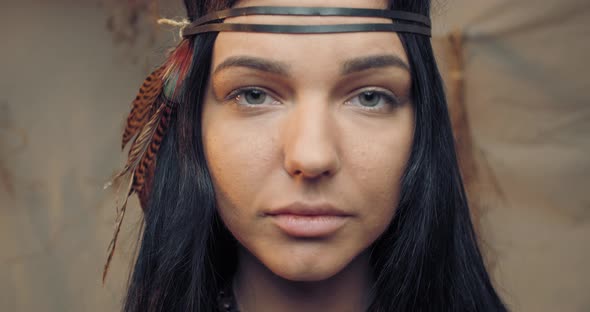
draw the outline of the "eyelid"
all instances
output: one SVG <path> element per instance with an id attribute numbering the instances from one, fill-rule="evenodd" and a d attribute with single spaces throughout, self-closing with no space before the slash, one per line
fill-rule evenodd
<path id="1" fill-rule="evenodd" d="M 345 102 L 349 102 L 356 97 L 360 96 L 362 93 L 367 92 L 375 92 L 385 97 L 385 101 L 386 99 L 392 103 L 388 103 L 394 106 L 400 105 L 402 102 L 400 98 L 393 92 L 385 88 L 373 86 L 369 86 L 371 87 L 365 87 L 357 89 L 353 92 L 353 95 L 348 98 Z M 367 107 L 366 109 L 372 109 L 368 107 Z"/>
<path id="2" fill-rule="evenodd" d="M 368 87 L 359 88 L 352 92 L 350 92 L 354 94 L 348 97 L 343 103 L 349 103 L 355 98 L 361 95 L 365 92 L 374 92 L 380 95 L 386 103 L 385 104 L 390 106 L 393 108 L 402 104 L 403 102 L 395 93 L 383 87 L 370 86 Z M 223 100 L 225 102 L 236 101 L 237 97 L 242 94 L 248 91 L 255 90 L 263 92 L 270 97 L 276 102 L 282 103 L 283 101 L 273 92 L 263 87 L 253 85 L 251 86 L 240 87 L 231 91 Z M 361 105 L 362 109 L 370 111 L 380 110 L 383 108 L 375 107 L 362 106 Z M 240 105 L 243 106 L 249 106 L 247 105 Z"/>
<path id="3" fill-rule="evenodd" d="M 260 91 L 263 92 L 277 101 L 282 102 L 278 96 L 273 92 L 265 88 L 257 86 L 248 86 L 244 87 L 240 87 L 233 90 L 225 97 L 223 101 L 225 102 L 234 100 L 237 96 L 247 91 L 254 90 Z"/>

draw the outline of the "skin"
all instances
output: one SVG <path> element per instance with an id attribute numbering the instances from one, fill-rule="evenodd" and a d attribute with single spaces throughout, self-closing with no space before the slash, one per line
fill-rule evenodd
<path id="1" fill-rule="evenodd" d="M 399 199 L 400 180 L 408 160 L 412 144 L 415 123 L 410 94 L 411 80 L 407 58 L 399 37 L 394 33 L 361 33 L 298 35 L 224 32 L 219 34 L 215 44 L 210 78 L 202 116 L 203 139 L 207 161 L 214 183 L 218 210 L 224 223 L 240 243 L 238 269 L 234 282 L 234 289 L 241 311 L 361 311 L 367 303 L 367 293 L 372 281 L 367 250 L 384 231 L 392 219 Z M 328 203 L 349 214 L 344 225 L 329 236 L 308 238 L 294 237 L 281 230 L 265 212 L 297 201 L 308 203 Z M 246 16 L 227 19 L 228 23 L 333 24 L 391 22 L 375 18 L 329 17 Z M 385 1 L 347 0 L 297 1 L 259 0 L 238 2 L 237 7 L 263 5 L 386 8 Z M 387 65 L 377 66 L 343 75 L 343 66 L 352 59 L 386 55 Z M 283 73 L 272 73 L 246 65 L 243 56 L 278 63 Z M 396 96 L 396 103 L 391 103 L 383 96 L 372 102 L 363 92 L 374 90 Z M 252 91 L 238 91 L 247 87 L 255 87 L 267 93 L 263 103 L 255 102 Z M 233 66 L 219 66 L 234 57 L 243 57 Z"/>

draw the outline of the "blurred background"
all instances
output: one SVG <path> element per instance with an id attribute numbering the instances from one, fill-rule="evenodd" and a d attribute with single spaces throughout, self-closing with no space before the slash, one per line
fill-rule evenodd
<path id="1" fill-rule="evenodd" d="M 181 18 L 184 14 L 180 0 L 52 0 L 0 0 L 0 56 L 2 72 L 0 79 L 0 311 L 119 311 L 142 217 L 136 197 L 132 197 L 106 285 L 101 284 L 101 275 L 115 221 L 115 190 L 102 187 L 123 164 L 127 155 L 119 150 L 124 120 L 142 80 L 162 61 L 168 50 L 178 42 L 178 29 L 155 24 L 158 17 Z M 485 0 L 435 0 L 433 41 L 446 85 L 460 159 L 477 229 L 495 285 L 512 311 L 551 312 L 555 311 L 590 312 L 590 66 L 590 2 L 586 0 Z"/>

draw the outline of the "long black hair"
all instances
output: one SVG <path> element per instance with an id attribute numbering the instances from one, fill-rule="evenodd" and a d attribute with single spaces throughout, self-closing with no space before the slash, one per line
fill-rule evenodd
<path id="1" fill-rule="evenodd" d="M 400 201 L 391 224 L 371 248 L 371 263 L 375 278 L 369 311 L 507 311 L 491 283 L 478 247 L 458 166 L 444 92 L 429 38 L 419 35 L 399 33 L 412 71 L 412 96 L 416 119 L 413 147 L 407 168 L 402 178 Z M 176 111 L 158 154 L 152 191 L 145 212 L 145 225 L 140 249 L 130 281 L 123 311 L 217 311 L 216 299 L 220 290 L 230 282 L 236 266 L 236 243 L 217 215 L 213 185 L 206 162 L 201 135 L 201 119 L 202 101 L 208 80 L 215 34 L 201 34 L 190 39 L 193 54 L 189 72 L 183 81 Z M 191 21 L 211 11 L 231 7 L 236 0 L 184 0 L 188 15 Z M 390 0 L 390 8 L 430 15 L 430 0 Z"/>

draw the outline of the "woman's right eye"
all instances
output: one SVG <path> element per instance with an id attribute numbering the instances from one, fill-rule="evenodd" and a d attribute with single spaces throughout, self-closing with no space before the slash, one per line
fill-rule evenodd
<path id="1" fill-rule="evenodd" d="M 271 105 L 279 104 L 280 102 L 276 99 L 263 90 L 255 88 L 236 89 L 229 97 L 238 105 L 248 106 Z"/>

